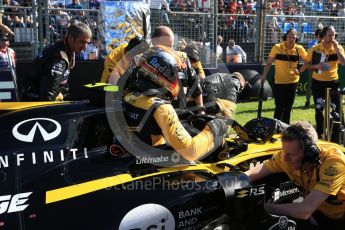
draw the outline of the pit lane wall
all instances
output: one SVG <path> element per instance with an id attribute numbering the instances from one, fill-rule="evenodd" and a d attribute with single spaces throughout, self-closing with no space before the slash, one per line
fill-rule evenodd
<path id="1" fill-rule="evenodd" d="M 85 95 L 88 95 L 89 91 L 83 87 L 84 84 L 88 84 L 94 82 L 98 82 L 101 78 L 102 73 L 103 69 L 103 60 L 98 60 L 96 61 L 83 61 L 77 62 L 75 67 L 72 71 L 70 77 L 70 89 L 72 94 L 76 99 L 80 99 L 85 98 Z M 208 75 L 218 72 L 233 72 L 245 69 L 252 69 L 257 71 L 261 73 L 263 69 L 263 66 L 259 64 L 247 64 L 225 65 L 220 64 L 217 69 L 205 69 L 205 73 Z M 32 71 L 32 61 L 17 61 L 17 74 L 19 91 L 21 91 L 23 87 L 23 83 L 26 79 L 28 74 Z M 298 87 L 298 94 L 304 94 L 308 86 L 308 72 L 306 71 L 302 73 Z M 345 88 L 345 67 L 340 65 L 339 66 L 339 77 L 341 84 L 341 88 Z M 274 72 L 274 68 L 271 69 L 268 75 L 268 81 L 272 87 Z"/>

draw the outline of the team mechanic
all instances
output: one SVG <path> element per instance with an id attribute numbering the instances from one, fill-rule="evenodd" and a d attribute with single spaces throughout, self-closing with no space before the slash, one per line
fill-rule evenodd
<path id="1" fill-rule="evenodd" d="M 135 85 L 129 93 L 124 97 L 125 117 L 129 126 L 141 140 L 148 145 L 159 148 L 168 144 L 178 153 L 184 158 L 189 161 L 194 161 L 201 158 L 211 152 L 222 144 L 224 140 L 224 135 L 227 131 L 227 125 L 223 120 L 217 119 L 208 122 L 204 129 L 197 135 L 192 138 L 182 125 L 175 110 L 170 102 L 177 96 L 180 91 L 178 73 L 181 60 L 176 57 L 176 52 L 165 46 L 158 46 L 156 45 L 145 52 L 138 61 L 137 80 Z"/>
<path id="2" fill-rule="evenodd" d="M 131 62 L 136 55 L 140 54 L 149 48 L 148 44 L 141 36 L 136 36 L 130 40 L 128 44 L 122 44 L 111 51 L 106 57 L 104 61 L 104 68 L 101 80 L 101 82 L 116 84 L 120 76 L 122 76 L 126 70 L 129 66 Z"/>
<path id="3" fill-rule="evenodd" d="M 34 62 L 35 68 L 35 73 L 26 84 L 27 84 L 25 96 L 25 100 L 30 100 L 51 101 L 68 99 L 69 94 L 68 79 L 71 70 L 75 64 L 75 53 L 78 53 L 85 49 L 90 41 L 92 34 L 91 30 L 86 24 L 78 22 L 69 26 L 67 33 L 63 41 L 59 41 L 43 49 L 43 51 L 36 57 Z"/>
<path id="4" fill-rule="evenodd" d="M 276 44 L 273 46 L 270 52 L 267 63 L 264 68 L 262 76 L 262 81 L 266 80 L 269 71 L 273 62 L 275 62 L 274 89 L 275 106 L 274 117 L 275 118 L 282 121 L 287 124 L 290 124 L 290 119 L 291 111 L 294 101 L 296 93 L 297 85 L 299 81 L 299 74 L 304 71 L 306 67 L 302 66 L 299 70 L 298 66 L 300 56 L 305 61 L 307 57 L 307 53 L 303 47 L 303 46 L 296 44 L 298 42 L 297 35 L 297 31 L 293 29 L 289 29 L 286 33 L 283 38 L 284 42 Z"/>
<path id="5" fill-rule="evenodd" d="M 338 71 L 338 64 L 345 65 L 345 55 L 343 47 L 337 42 L 335 37 L 336 33 L 333 26 L 325 26 L 319 35 L 323 38 L 322 42 L 314 46 L 308 51 L 307 62 L 308 68 L 314 70 L 312 76 L 312 90 L 314 101 L 314 105 L 318 105 L 317 100 L 320 98 L 325 99 L 325 92 L 326 88 L 331 88 L 333 92 L 337 91 L 340 85 Z M 317 132 L 320 138 L 323 131 L 323 121 L 324 119 L 322 110 L 315 107 L 315 117 L 317 128 Z M 336 106 L 336 110 L 339 114 L 340 111 L 339 106 L 340 99 L 338 93 L 331 93 L 331 100 Z M 320 63 L 313 63 L 313 57 L 314 53 L 320 53 L 326 56 L 324 61 Z"/>
<path id="6" fill-rule="evenodd" d="M 202 80 L 203 97 L 206 113 L 214 115 L 220 113 L 230 118 L 232 118 L 234 112 L 236 108 L 237 98 L 238 94 L 241 93 L 247 84 L 247 83 L 242 74 L 235 72 L 231 74 L 229 73 L 219 73 L 213 74 Z"/>
<path id="7" fill-rule="evenodd" d="M 253 182 L 273 173 L 285 172 L 294 183 L 301 188 L 304 194 L 304 200 L 300 203 L 276 204 L 267 203 L 265 207 L 266 211 L 274 214 L 290 216 L 294 218 L 307 220 L 312 214 L 316 221 L 319 225 L 320 229 L 344 229 L 345 223 L 345 157 L 343 152 L 334 146 L 330 147 L 319 148 L 316 144 L 318 138 L 316 131 L 311 124 L 304 122 L 296 122 L 288 127 L 282 134 L 282 151 L 276 154 L 269 160 L 245 172 Z"/>

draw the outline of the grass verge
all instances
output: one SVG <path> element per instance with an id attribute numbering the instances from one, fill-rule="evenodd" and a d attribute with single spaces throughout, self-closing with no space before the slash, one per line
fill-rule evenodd
<path id="1" fill-rule="evenodd" d="M 314 125 L 315 125 L 315 116 L 314 105 L 311 97 L 311 105 L 307 108 L 304 107 L 306 99 L 305 95 L 300 96 L 296 96 L 295 100 L 291 114 L 291 123 L 295 121 L 302 120 L 307 121 Z M 257 117 L 258 109 L 258 101 L 253 102 L 237 103 L 237 108 L 235 114 L 235 120 L 242 125 L 243 125 L 248 121 L 252 119 Z M 273 118 L 274 110 L 275 106 L 274 99 L 269 99 L 271 100 L 263 101 L 262 112 L 262 117 Z"/>

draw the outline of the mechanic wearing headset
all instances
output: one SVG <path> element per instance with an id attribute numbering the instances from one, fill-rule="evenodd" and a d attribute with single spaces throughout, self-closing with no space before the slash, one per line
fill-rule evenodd
<path id="1" fill-rule="evenodd" d="M 231 74 L 229 73 L 219 73 L 213 74 L 202 80 L 203 97 L 206 113 L 213 115 L 220 113 L 230 118 L 231 118 L 236 108 L 237 98 L 238 94 L 244 89 L 247 83 L 241 73 L 235 72 Z"/>
<path id="2" fill-rule="evenodd" d="M 282 134 L 282 151 L 276 154 L 269 160 L 245 172 L 250 178 L 252 182 L 274 173 L 284 172 L 297 186 L 301 187 L 304 194 L 304 200 L 300 203 L 275 204 L 269 203 L 265 205 L 265 210 L 271 214 L 286 215 L 298 219 L 307 220 L 312 214 L 316 221 L 321 227 L 327 227 L 330 229 L 343 229 L 345 225 L 345 157 L 343 152 L 335 146 L 326 146 L 319 148 L 316 144 L 318 138 L 315 130 L 312 125 L 306 122 L 296 122 L 288 127 Z"/>
<path id="3" fill-rule="evenodd" d="M 338 71 L 338 64 L 345 65 L 345 55 L 343 47 L 339 44 L 335 37 L 336 33 L 333 26 L 325 26 L 321 32 L 319 36 L 323 38 L 322 42 L 314 46 L 308 51 L 307 62 L 308 68 L 314 70 L 312 76 L 312 90 L 314 101 L 314 105 L 318 105 L 317 100 L 320 98 L 325 99 L 325 89 L 330 87 L 333 91 L 337 91 L 340 85 Z M 317 132 L 320 138 L 323 131 L 323 121 L 324 119 L 322 110 L 315 107 L 315 117 L 317 128 Z M 338 114 L 340 112 L 339 107 L 340 99 L 338 93 L 331 93 L 331 100 L 336 106 L 336 110 Z M 313 63 L 313 56 L 314 52 L 321 53 L 326 57 L 324 61 L 319 63 Z"/>
<path id="4" fill-rule="evenodd" d="M 85 49 L 90 41 L 92 34 L 91 30 L 88 25 L 78 22 L 69 26 L 67 33 L 64 39 L 46 47 L 36 58 L 34 62 L 36 70 L 34 75 L 27 84 L 27 90 L 25 94 L 25 100 L 31 100 L 50 101 L 67 99 L 66 98 L 69 94 L 68 79 L 71 70 L 75 64 L 75 53 L 78 53 Z"/>
<path id="5" fill-rule="evenodd" d="M 274 118 L 282 121 L 287 124 L 290 124 L 290 119 L 291 111 L 294 101 L 296 93 L 297 85 L 299 78 L 300 72 L 304 72 L 305 68 L 304 66 L 298 69 L 298 64 L 300 56 L 305 61 L 307 57 L 307 53 L 303 47 L 295 43 L 298 41 L 297 36 L 297 31 L 293 29 L 289 29 L 286 33 L 283 38 L 283 42 L 274 45 L 271 50 L 269 55 L 268 60 L 264 68 L 261 80 L 263 81 L 266 80 L 269 71 L 273 62 L 275 62 L 274 90 L 275 105 Z"/>
<path id="6" fill-rule="evenodd" d="M 116 84 L 119 77 L 123 75 L 126 70 L 135 56 L 142 53 L 149 48 L 148 44 L 142 37 L 136 36 L 130 40 L 128 44 L 122 44 L 111 51 L 106 57 L 104 61 L 104 68 L 101 80 L 101 82 L 107 83 Z"/>
<path id="7" fill-rule="evenodd" d="M 136 84 L 132 85 L 131 91 L 124 96 L 124 114 L 130 130 L 134 131 L 141 141 L 150 146 L 157 147 L 163 146 L 167 144 L 188 161 L 194 161 L 201 158 L 221 145 L 227 130 L 227 125 L 223 120 L 217 119 L 208 122 L 205 127 L 200 133 L 193 137 L 188 133 L 181 123 L 177 114 L 170 102 L 180 93 L 180 88 L 178 72 L 182 62 L 171 48 L 156 45 L 143 53 L 138 62 L 137 75 Z"/>

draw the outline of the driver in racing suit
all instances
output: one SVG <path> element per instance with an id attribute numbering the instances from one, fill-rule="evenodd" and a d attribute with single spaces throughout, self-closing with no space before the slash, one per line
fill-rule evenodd
<path id="1" fill-rule="evenodd" d="M 179 108 L 183 110 L 187 109 L 190 100 L 193 99 L 194 103 L 197 106 L 192 110 L 198 110 L 199 113 L 204 113 L 204 108 L 202 94 L 202 89 L 200 83 L 200 79 L 193 67 L 191 62 L 188 57 L 186 52 L 178 51 L 174 51 L 174 56 L 177 55 L 177 59 L 180 59 L 181 61 L 178 74 L 179 78 L 180 90 L 176 98 L 172 102 L 175 108 Z M 174 36 L 173 31 L 168 27 L 164 26 L 160 26 L 156 28 L 151 37 L 153 46 L 164 46 L 172 49 L 174 42 Z"/>
<path id="2" fill-rule="evenodd" d="M 171 103 L 171 102 L 178 94 L 180 90 L 178 75 L 179 67 L 181 61 L 173 50 L 165 46 L 155 46 L 146 51 L 140 58 L 138 62 L 136 82 L 130 89 L 124 97 L 125 116 L 130 130 L 133 130 L 138 137 L 146 144 L 154 147 L 158 147 L 167 144 L 171 147 L 185 159 L 189 161 L 194 161 L 202 158 L 214 150 L 222 144 L 227 130 L 227 125 L 223 120 L 217 119 L 208 122 L 204 128 L 200 133 L 193 137 L 188 133 L 181 123 Z"/>
<path id="3" fill-rule="evenodd" d="M 265 210 L 270 213 L 281 215 L 286 215 L 298 219 L 306 220 L 312 215 L 319 225 L 320 229 L 344 229 L 345 223 L 345 157 L 343 152 L 338 148 L 330 144 L 321 146 L 316 145 L 318 137 L 316 131 L 311 124 L 304 122 L 296 122 L 288 127 L 282 134 L 282 151 L 276 154 L 269 160 L 253 168 L 249 169 L 246 173 L 253 182 L 274 173 L 284 172 L 303 192 L 304 200 L 299 203 L 295 203 L 275 204 L 269 203 L 265 205 Z"/>

